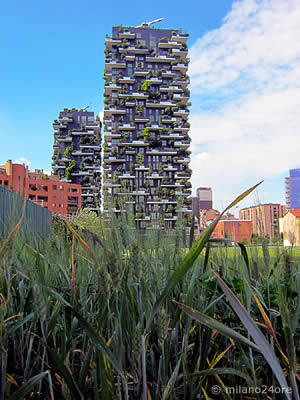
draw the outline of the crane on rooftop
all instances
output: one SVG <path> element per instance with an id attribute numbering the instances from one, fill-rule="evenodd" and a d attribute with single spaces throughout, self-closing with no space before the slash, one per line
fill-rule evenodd
<path id="1" fill-rule="evenodd" d="M 159 18 L 152 21 L 148 22 L 143 22 L 139 25 L 135 27 L 137 28 L 147 28 L 151 25 L 153 24 L 161 21 L 165 19 L 163 18 Z"/>

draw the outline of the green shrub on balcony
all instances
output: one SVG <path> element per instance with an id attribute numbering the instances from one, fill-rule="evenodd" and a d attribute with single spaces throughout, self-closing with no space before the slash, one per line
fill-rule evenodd
<path id="1" fill-rule="evenodd" d="M 150 129 L 148 128 L 144 128 L 142 131 L 142 135 L 144 139 L 144 141 L 145 141 L 149 140 L 151 136 Z"/>
<path id="2" fill-rule="evenodd" d="M 67 168 L 66 169 L 66 178 L 69 180 L 71 176 L 71 174 L 74 169 L 76 165 L 76 164 L 74 160 L 70 161 L 70 162 Z"/>
<path id="3" fill-rule="evenodd" d="M 143 154 L 139 152 L 139 153 L 136 154 L 136 164 L 139 166 L 143 164 Z"/>
<path id="4" fill-rule="evenodd" d="M 70 157 L 73 150 L 73 146 L 67 146 L 64 152 L 64 156 L 65 158 L 69 158 Z"/>
<path id="5" fill-rule="evenodd" d="M 149 90 L 151 86 L 151 82 L 146 80 L 143 82 L 142 88 L 143 92 L 149 92 Z"/>

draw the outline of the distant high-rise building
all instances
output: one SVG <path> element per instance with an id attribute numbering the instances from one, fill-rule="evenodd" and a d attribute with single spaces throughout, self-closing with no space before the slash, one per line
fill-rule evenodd
<path id="1" fill-rule="evenodd" d="M 142 228 L 162 227 L 173 228 L 179 215 L 187 217 L 191 214 L 191 185 L 190 180 L 191 172 L 189 168 L 190 154 L 189 121 L 189 97 L 187 69 L 188 65 L 186 40 L 188 35 L 175 30 L 149 28 L 147 24 L 142 27 L 112 27 L 112 38 L 106 37 L 105 62 L 105 72 L 104 147 L 104 177 L 103 182 L 104 210 L 119 213 L 131 207 L 136 220 L 137 227 Z"/>
<path id="2" fill-rule="evenodd" d="M 213 208 L 212 195 L 212 189 L 209 187 L 198 187 L 196 191 L 197 196 L 199 199 L 199 209 L 201 210 L 205 209 L 206 210 L 212 209 Z"/>
<path id="3" fill-rule="evenodd" d="M 192 206 L 193 216 L 197 218 L 197 222 L 199 225 L 200 232 L 201 231 L 206 227 L 206 212 L 207 210 L 211 210 L 213 205 L 212 198 L 212 189 L 208 187 L 199 187 L 196 191 L 196 196 L 192 197 Z"/>
<path id="4" fill-rule="evenodd" d="M 54 139 L 52 163 L 52 167 L 55 175 L 59 176 L 62 181 L 75 183 L 81 185 L 82 207 L 88 207 L 96 211 L 100 211 L 101 197 L 101 124 L 99 119 L 95 117 L 93 112 L 89 112 L 83 109 L 80 110 L 74 109 L 64 109 L 59 115 L 59 119 L 54 121 L 53 125 L 54 131 Z"/>
<path id="5" fill-rule="evenodd" d="M 286 201 L 287 209 L 300 209 L 300 168 L 296 169 L 291 169 L 289 172 L 289 177 L 285 177 L 286 195 Z"/>
<path id="6" fill-rule="evenodd" d="M 286 211 L 286 207 L 279 204 L 263 204 L 251 207 L 242 209 L 239 211 L 239 215 L 240 219 L 252 221 L 252 233 L 255 235 L 261 236 L 263 237 L 268 236 L 271 238 L 279 236 L 279 218 L 281 218 L 285 215 Z"/>

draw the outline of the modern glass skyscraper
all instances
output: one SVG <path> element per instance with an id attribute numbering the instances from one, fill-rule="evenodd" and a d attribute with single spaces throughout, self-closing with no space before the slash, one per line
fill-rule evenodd
<path id="1" fill-rule="evenodd" d="M 286 183 L 286 204 L 288 209 L 300 209 L 300 168 L 296 169 L 291 169 L 289 172 L 289 177 L 287 177 L 285 181 Z"/>
<path id="2" fill-rule="evenodd" d="M 186 43 L 188 35 L 177 30 L 155 29 L 146 27 L 112 27 L 112 37 L 106 37 L 104 80 L 105 80 L 104 141 L 104 210 L 111 210 L 118 213 L 130 206 L 135 216 L 138 228 L 166 227 L 172 228 L 180 214 L 186 218 L 191 215 L 191 185 L 190 180 L 191 172 L 189 168 L 190 154 L 189 121 L 189 91 L 187 87 L 189 82 L 187 74 L 188 64 Z"/>

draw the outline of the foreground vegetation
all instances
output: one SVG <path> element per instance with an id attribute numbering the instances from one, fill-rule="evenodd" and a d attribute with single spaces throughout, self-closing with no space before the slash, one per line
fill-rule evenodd
<path id="1" fill-rule="evenodd" d="M 256 249 L 216 247 L 209 239 L 210 231 L 205 232 L 192 248 L 193 237 L 187 237 L 179 222 L 175 233 L 149 232 L 146 236 L 134 231 L 131 218 L 125 216 L 108 224 L 88 211 L 84 211 L 69 224 L 54 218 L 50 238 L 33 241 L 23 237 L 17 227 L 6 241 L 2 242 L 0 253 L 0 326 L 1 372 L 0 399 L 197 399 L 246 399 L 283 398 L 298 399 L 299 372 L 300 258 L 297 252 L 278 247 L 271 257 L 267 245 L 263 244 L 261 251 Z M 226 393 L 225 387 L 290 387 L 292 392 L 237 395 Z M 219 396 L 210 390 L 215 384 L 222 388 Z"/>

